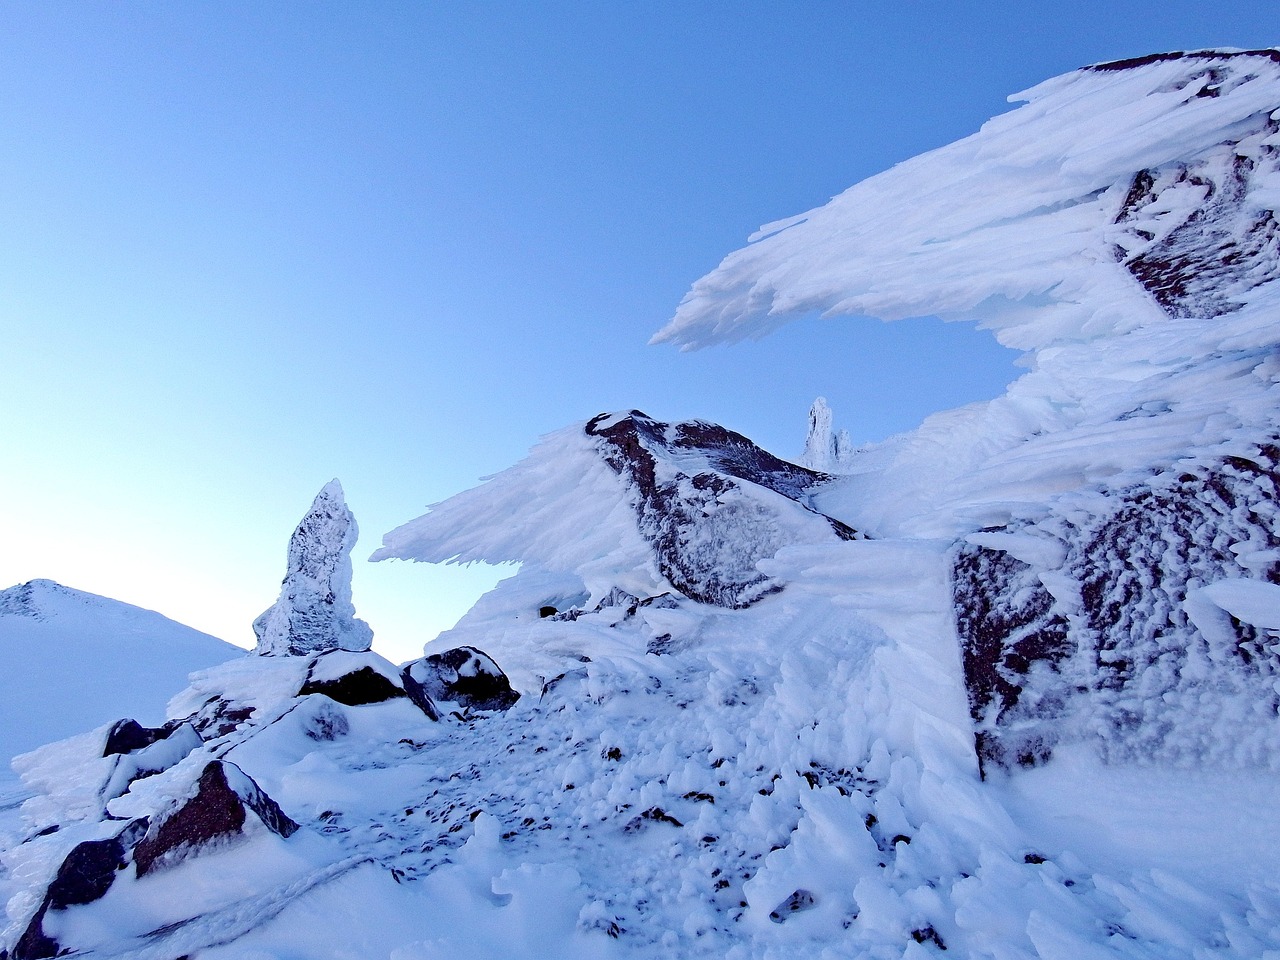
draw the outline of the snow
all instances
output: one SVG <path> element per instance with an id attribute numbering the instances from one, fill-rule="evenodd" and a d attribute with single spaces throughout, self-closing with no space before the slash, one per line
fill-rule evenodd
<path id="1" fill-rule="evenodd" d="M 8 759 L 38 747 L 129 716 L 146 725 L 158 725 L 164 718 L 165 703 L 175 690 L 184 687 L 189 673 L 243 654 L 242 650 L 147 610 L 73 589 L 44 579 L 0 591 L 0 676 L 4 677 L 0 708 L 0 791 L 9 783 Z"/>

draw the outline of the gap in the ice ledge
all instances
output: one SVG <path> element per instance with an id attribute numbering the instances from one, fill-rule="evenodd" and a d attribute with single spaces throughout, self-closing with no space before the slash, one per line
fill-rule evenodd
<path id="1" fill-rule="evenodd" d="M 761 338 L 683 353 L 659 346 L 644 359 L 652 372 L 654 387 L 650 396 L 629 399 L 628 404 L 662 420 L 706 419 L 736 430 L 778 456 L 794 461 L 803 450 L 809 409 L 815 397 L 824 396 L 833 411 L 835 428 L 848 430 L 855 444 L 872 443 L 917 427 L 928 415 L 1000 396 L 1025 370 L 1015 365 L 1021 354 L 998 344 L 993 334 L 968 321 L 945 322 L 930 316 L 886 322 L 870 317 L 822 318 L 815 313 L 789 322 Z"/>

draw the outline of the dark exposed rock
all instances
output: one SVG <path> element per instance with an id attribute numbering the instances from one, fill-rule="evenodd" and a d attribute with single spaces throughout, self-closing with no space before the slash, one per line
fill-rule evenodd
<path id="1" fill-rule="evenodd" d="M 415 678 L 411 674 L 407 666 L 401 671 L 401 680 L 406 694 L 410 700 L 432 720 L 439 720 L 441 716 L 439 708 L 422 684 Z"/>
<path id="2" fill-rule="evenodd" d="M 102 755 L 126 754 L 143 748 L 159 740 L 167 737 L 171 731 L 169 724 L 159 728 L 144 728 L 134 719 L 121 719 L 114 724 L 108 733 Z"/>
<path id="3" fill-rule="evenodd" d="M 207 700 L 196 713 L 187 719 L 204 739 L 211 740 L 225 736 L 237 730 L 255 714 L 255 708 L 214 696 Z"/>
<path id="4" fill-rule="evenodd" d="M 832 478 L 774 457 L 743 436 L 718 425 L 697 421 L 674 424 L 660 423 L 636 410 L 625 416 L 601 414 L 587 423 L 586 434 L 598 438 L 602 458 L 637 490 L 634 503 L 640 534 L 653 546 L 660 571 L 684 595 L 701 602 L 733 608 L 744 607 L 781 588 L 781 584 L 756 570 L 756 561 L 772 556 L 783 543 L 776 542 L 776 518 L 756 501 L 743 495 L 743 482 L 763 487 L 796 502 L 800 508 L 826 520 L 833 537 L 852 539 L 858 535 L 844 524 L 820 514 L 811 504 L 810 491 Z M 708 469 L 688 473 L 679 464 L 691 455 L 704 459 Z"/>
<path id="5" fill-rule="evenodd" d="M 1084 68 L 1093 71 L 1104 72 L 1125 70 L 1137 68 L 1155 63 L 1179 60 L 1195 60 L 1218 61 L 1256 57 L 1262 57 L 1280 63 L 1280 50 L 1264 48 L 1260 49 L 1240 51 L 1199 50 L 1195 51 L 1175 51 L 1145 55 L 1140 57 L 1104 62 Z"/>
<path id="6" fill-rule="evenodd" d="M 116 756 L 116 762 L 102 793 L 104 800 L 122 795 L 135 782 L 170 768 L 203 744 L 203 740 L 191 722 L 183 720 L 171 721 L 160 728 L 143 728 L 131 721 L 119 721 L 112 729 L 104 756 Z M 117 749 L 130 744 L 142 743 L 147 740 L 151 742 L 125 750 Z"/>
<path id="7" fill-rule="evenodd" d="M 1053 611 L 1053 598 L 1043 586 L 1033 568 L 1002 551 L 965 544 L 954 561 L 953 595 L 965 682 L 967 688 L 980 768 L 992 762 L 1005 766 L 1044 758 L 1051 745 L 1046 723 L 1027 729 L 1025 712 L 1019 737 L 1007 732 L 1023 689 L 1022 684 L 1033 662 L 1055 668 L 1070 651 L 1065 618 Z"/>
<path id="8" fill-rule="evenodd" d="M 314 658 L 298 696 L 321 694 L 339 703 L 351 706 L 379 703 L 407 697 L 432 720 L 440 719 L 440 712 L 430 695 L 408 671 L 397 668 L 372 652 L 355 653 L 344 651 L 331 651 Z"/>
<path id="9" fill-rule="evenodd" d="M 911 936 L 914 941 L 919 944 L 930 943 L 934 944 L 939 950 L 945 951 L 947 948 L 941 937 L 932 926 L 924 926 L 926 927 L 916 929 L 911 932 Z"/>
<path id="10" fill-rule="evenodd" d="M 492 658 L 475 647 L 463 646 L 425 657 L 406 665 L 404 673 L 408 680 L 418 683 L 426 695 L 435 700 L 453 702 L 468 710 L 488 711 L 507 710 L 520 698 L 519 693 L 513 690 L 507 677 Z"/>
<path id="11" fill-rule="evenodd" d="M 371 667 L 364 666 L 335 679 L 318 681 L 308 678 L 298 695 L 322 694 L 340 703 L 354 706 L 384 702 L 388 700 L 407 696 L 405 690 Z"/>
<path id="12" fill-rule="evenodd" d="M 797 889 L 785 900 L 776 907 L 769 915 L 771 922 L 782 924 L 793 914 L 812 908 L 816 903 L 816 899 L 810 891 L 803 889 Z"/>
<path id="13" fill-rule="evenodd" d="M 683 826 L 683 823 L 660 807 L 655 806 L 648 809 L 630 820 L 624 827 L 624 833 L 637 833 L 648 823 L 663 823 L 679 827 Z"/>
<path id="14" fill-rule="evenodd" d="M 112 885 L 118 872 L 127 865 L 130 851 L 147 829 L 147 820 L 143 818 L 130 822 L 117 836 L 101 840 L 86 841 L 76 845 L 64 859 L 48 888 L 42 903 L 15 945 L 11 955 L 14 960 L 43 960 L 62 952 L 59 943 L 44 931 L 44 920 L 50 910 L 63 910 L 71 906 L 91 903 L 101 898 Z"/>
<path id="15" fill-rule="evenodd" d="M 178 862 L 213 844 L 229 840 L 243 833 L 248 814 L 252 813 L 268 830 L 284 838 L 291 835 L 299 828 L 256 783 L 233 764 L 215 759 L 207 765 L 198 780 L 196 793 L 151 826 L 133 853 L 139 876 Z"/>

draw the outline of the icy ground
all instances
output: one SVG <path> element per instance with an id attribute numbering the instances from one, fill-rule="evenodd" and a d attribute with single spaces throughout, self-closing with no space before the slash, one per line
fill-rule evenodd
<path id="1" fill-rule="evenodd" d="M 109 804 L 113 815 L 131 817 L 180 792 L 209 755 L 240 766 L 304 828 L 286 841 L 264 831 L 134 882 L 117 882 L 101 901 L 69 910 L 57 933 L 95 957 L 342 957 L 447 958 L 661 956 L 752 957 L 922 957 L 940 955 L 987 957 L 1260 957 L 1280 948 L 1279 777 L 1107 769 L 1069 752 L 1039 770 L 978 781 L 967 710 L 950 632 L 944 544 L 859 542 L 786 549 L 774 563 L 792 587 L 744 612 L 691 604 L 630 614 L 608 607 L 570 621 L 473 618 L 443 639 L 451 645 L 487 637 L 498 661 L 510 660 L 526 694 L 509 712 L 431 722 L 404 700 L 349 708 L 291 696 L 306 670 L 305 658 L 245 658 L 205 672 L 170 710 L 183 715 L 212 691 L 259 708 L 254 721 Z M 30 899 L 29 881 L 56 865 L 56 851 L 103 828 L 94 821 L 67 822 L 76 780 L 69 743 L 44 766 L 58 778 L 43 806 L 28 806 L 29 831 L 56 817 L 64 828 L 6 854 L 11 912 Z M 499 585 L 509 612 L 543 599 L 548 579 L 526 575 Z M 337 709 L 348 724 L 333 740 L 315 739 L 316 715 Z M 566 675 L 529 684 L 550 663 Z M 93 782 L 92 762 L 77 776 Z M 663 636 L 663 654 L 647 652 Z"/>

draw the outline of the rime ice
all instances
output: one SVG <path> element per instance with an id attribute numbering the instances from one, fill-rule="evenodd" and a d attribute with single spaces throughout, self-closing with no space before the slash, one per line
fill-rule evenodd
<path id="1" fill-rule="evenodd" d="M 324 486 L 290 539 L 287 570 L 279 600 L 255 620 L 253 627 L 259 641 L 255 652 L 264 655 L 308 655 L 336 649 L 355 651 L 369 650 L 373 633 L 365 622 L 356 618 L 351 596 L 351 551 L 358 537 L 357 523 L 346 505 L 340 483 L 335 479 Z"/>

